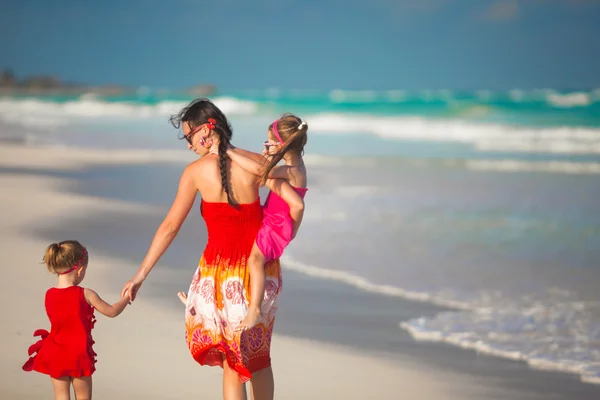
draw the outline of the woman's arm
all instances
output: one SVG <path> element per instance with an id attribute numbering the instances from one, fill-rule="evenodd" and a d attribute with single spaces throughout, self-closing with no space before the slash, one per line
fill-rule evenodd
<path id="1" fill-rule="evenodd" d="M 102 314 L 110 318 L 113 318 L 121 314 L 126 307 L 129 303 L 129 298 L 122 298 L 117 302 L 111 305 L 102 300 L 96 292 L 85 287 L 84 292 L 85 300 L 91 305 Z"/>
<path id="2" fill-rule="evenodd" d="M 305 204 L 303 199 L 289 183 L 281 179 L 269 179 L 266 183 L 267 187 L 281 197 L 290 207 L 290 215 L 293 221 L 294 226 L 293 228 L 292 239 L 294 239 L 302 221 L 304 213 Z"/>
<path id="3" fill-rule="evenodd" d="M 139 272 L 145 278 L 149 273 L 172 242 L 178 233 L 194 203 L 197 192 L 197 187 L 194 181 L 192 171 L 192 166 L 187 166 L 182 175 L 176 197 L 167 215 L 157 230 L 147 254 L 140 267 Z"/>
<path id="4" fill-rule="evenodd" d="M 148 251 L 136 275 L 125 286 L 122 291 L 123 298 L 128 295 L 133 302 L 134 298 L 142 283 L 167 249 L 173 241 L 186 218 L 194 203 L 197 192 L 197 187 L 194 181 L 193 172 L 193 165 L 189 165 L 184 171 L 181 177 L 176 197 L 167 215 L 157 230 L 152 241 Z"/>

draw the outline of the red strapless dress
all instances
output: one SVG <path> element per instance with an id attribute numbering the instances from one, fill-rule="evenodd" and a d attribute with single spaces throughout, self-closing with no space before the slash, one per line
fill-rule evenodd
<path id="1" fill-rule="evenodd" d="M 201 211 L 207 225 L 208 241 L 189 289 L 186 310 L 186 338 L 189 349 L 194 359 L 202 365 L 223 366 L 223 358 L 227 361 L 230 368 L 236 371 L 242 383 L 248 381 L 254 372 L 270 366 L 270 345 L 277 307 L 277 300 L 282 287 L 281 269 L 278 258 L 265 264 L 266 281 L 265 286 L 265 295 L 261 311 L 266 321 L 242 333 L 233 333 L 235 329 L 247 314 L 250 295 L 250 276 L 247 261 L 261 223 L 262 214 L 260 200 L 250 204 L 243 204 L 235 208 L 226 203 L 209 203 L 202 200 Z"/>

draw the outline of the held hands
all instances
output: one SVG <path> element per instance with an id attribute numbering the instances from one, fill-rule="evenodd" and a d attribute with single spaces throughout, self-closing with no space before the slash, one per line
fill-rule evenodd
<path id="1" fill-rule="evenodd" d="M 121 293 L 121 297 L 124 298 L 128 297 L 131 303 L 136 299 L 137 293 L 141 287 L 144 280 L 145 279 L 137 275 L 136 275 L 124 285 Z"/>

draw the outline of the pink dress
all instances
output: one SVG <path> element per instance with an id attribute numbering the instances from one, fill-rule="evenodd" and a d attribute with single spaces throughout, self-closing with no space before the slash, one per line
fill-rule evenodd
<path id="1" fill-rule="evenodd" d="M 256 240 L 257 246 L 265 258 L 265 262 L 280 258 L 284 250 L 292 240 L 293 228 L 293 221 L 290 215 L 290 209 L 287 203 L 279 196 L 270 191 L 262 208 L 263 214 L 262 222 L 257 235 Z M 296 191 L 303 199 L 308 189 L 293 187 Z"/>

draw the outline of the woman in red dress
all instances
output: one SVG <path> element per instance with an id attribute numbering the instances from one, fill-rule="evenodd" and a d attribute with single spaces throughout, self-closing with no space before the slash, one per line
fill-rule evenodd
<path id="1" fill-rule="evenodd" d="M 91 331 L 95 323 L 94 309 L 111 318 L 119 315 L 129 303 L 128 299 L 122 299 L 112 305 L 107 304 L 93 290 L 79 286 L 84 278 L 88 263 L 88 252 L 78 241 L 71 240 L 51 244 L 47 249 L 43 259 L 49 271 L 59 276 L 57 285 L 46 292 L 45 303 L 47 314 L 51 323 L 51 332 L 41 329 L 34 331 L 34 335 L 42 338 L 29 348 L 30 359 L 21 367 L 26 371 L 36 371 L 50 376 L 54 387 L 54 400 L 69 400 L 71 384 L 78 400 L 92 398 L 92 375 L 95 371 L 96 355 L 92 348 L 93 342 Z"/>
<path id="2" fill-rule="evenodd" d="M 245 382 L 250 381 L 253 400 L 273 399 L 274 386 L 270 355 L 270 347 L 278 296 L 281 290 L 281 272 L 278 258 L 265 264 L 265 273 L 267 281 L 263 306 L 264 320 L 247 331 L 241 332 L 234 330 L 247 315 L 250 296 L 250 277 L 247 262 L 261 222 L 261 208 L 258 191 L 259 179 L 228 158 L 226 154 L 232 135 L 230 124 L 221 111 L 208 99 L 197 99 L 170 119 L 177 128 L 181 127 L 189 148 L 202 157 L 187 166 L 181 177 L 178 192 L 169 212 L 157 231 L 146 256 L 137 273 L 123 288 L 122 295 L 134 300 L 141 285 L 173 240 L 193 206 L 197 193 L 201 194 L 201 212 L 207 226 L 208 240 L 188 292 L 186 308 L 186 338 L 190 353 L 199 364 L 223 367 L 223 394 L 225 399 L 246 399 Z M 263 155 L 247 152 L 247 156 L 261 160 Z"/>

